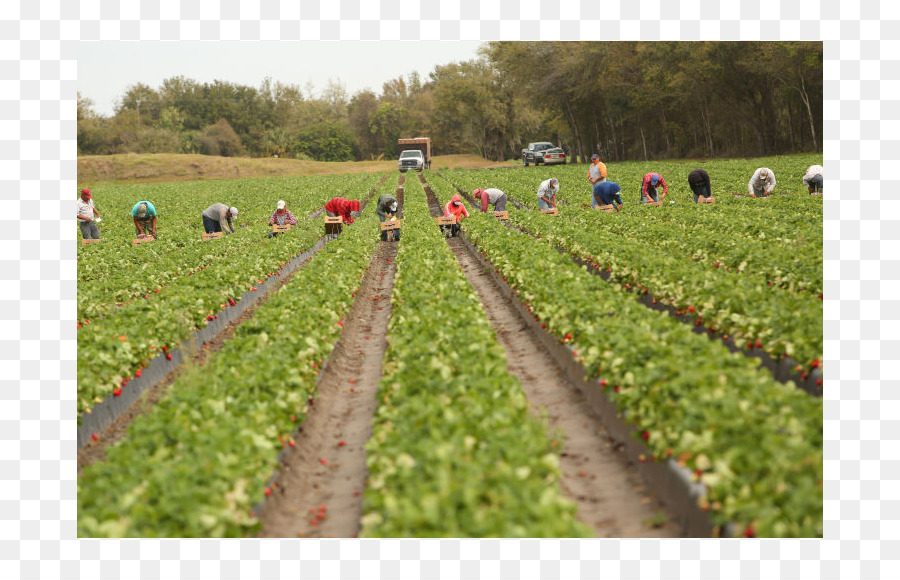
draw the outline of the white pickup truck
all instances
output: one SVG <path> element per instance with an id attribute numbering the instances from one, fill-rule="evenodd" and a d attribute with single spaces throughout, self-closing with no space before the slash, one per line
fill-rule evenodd
<path id="1" fill-rule="evenodd" d="M 398 168 L 400 172 L 405 172 L 410 169 L 418 171 L 423 171 L 425 164 L 425 158 L 423 152 L 419 150 L 408 149 L 401 152 L 398 162 Z"/>

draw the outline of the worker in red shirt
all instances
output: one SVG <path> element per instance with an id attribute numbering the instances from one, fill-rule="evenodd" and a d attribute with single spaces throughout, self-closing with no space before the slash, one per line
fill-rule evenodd
<path id="1" fill-rule="evenodd" d="M 645 203 L 658 202 L 666 196 L 667 192 L 667 186 L 662 176 L 654 172 L 643 175 L 641 194 L 641 203 Z M 658 190 L 660 186 L 663 190 L 661 198 Z"/>
<path id="2" fill-rule="evenodd" d="M 357 200 L 349 200 L 341 197 L 337 197 L 330 200 L 326 203 L 325 208 L 327 215 L 331 217 L 335 217 L 340 216 L 345 224 L 352 224 L 354 221 L 351 212 L 360 212 L 360 202 Z"/>
<path id="3" fill-rule="evenodd" d="M 460 229 L 460 222 L 463 217 L 470 217 L 465 207 L 459 194 L 454 194 L 450 201 L 444 206 L 444 217 L 456 217 L 456 223 L 449 226 L 441 226 L 442 231 L 446 231 L 449 227 L 450 235 L 453 236 L 458 236 Z"/>

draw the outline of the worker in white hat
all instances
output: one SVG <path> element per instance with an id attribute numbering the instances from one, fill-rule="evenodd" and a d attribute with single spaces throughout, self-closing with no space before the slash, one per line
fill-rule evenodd
<path id="1" fill-rule="evenodd" d="M 207 234 L 225 231 L 226 234 L 234 233 L 235 230 L 232 219 L 238 215 L 238 209 L 222 203 L 216 203 L 205 209 L 202 214 L 204 229 Z"/>
<path id="2" fill-rule="evenodd" d="M 759 197 L 769 197 L 776 184 L 774 173 L 769 168 L 761 167 L 755 171 L 748 184 L 749 196 L 754 198 Z"/>
<path id="3" fill-rule="evenodd" d="M 294 215 L 290 211 L 286 209 L 286 205 L 284 200 L 278 200 L 275 211 L 270 218 L 269 223 L 270 226 L 275 225 L 297 225 L 297 220 Z M 268 238 L 271 238 L 277 236 L 277 232 L 269 232 Z"/>

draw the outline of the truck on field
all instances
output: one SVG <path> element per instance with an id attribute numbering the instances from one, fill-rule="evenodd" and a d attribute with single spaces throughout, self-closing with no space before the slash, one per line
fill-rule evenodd
<path id="1" fill-rule="evenodd" d="M 431 162 L 431 142 L 429 137 L 417 137 L 406 139 L 398 139 L 398 146 L 400 154 L 398 162 L 398 167 L 399 171 L 404 172 L 410 169 L 421 171 L 425 168 L 430 168 Z"/>
<path id="2" fill-rule="evenodd" d="M 544 163 L 544 155 L 546 151 L 557 148 L 557 146 L 550 142 L 535 142 L 528 144 L 528 147 L 522 150 L 522 155 L 523 165 L 535 164 L 536 165 Z"/>

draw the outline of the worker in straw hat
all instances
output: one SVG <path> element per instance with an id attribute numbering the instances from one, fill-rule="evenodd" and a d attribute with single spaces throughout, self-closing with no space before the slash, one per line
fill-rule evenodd
<path id="1" fill-rule="evenodd" d="M 297 225 L 297 220 L 290 210 L 286 210 L 286 204 L 284 200 L 279 200 L 276 205 L 276 209 L 273 213 L 268 222 L 270 226 L 277 225 Z M 277 232 L 269 232 L 268 237 L 271 238 L 277 236 Z"/>
<path id="2" fill-rule="evenodd" d="M 205 209 L 202 214 L 204 229 L 207 234 L 222 232 L 227 234 L 234 233 L 235 230 L 232 219 L 238 215 L 238 209 L 222 203 L 216 203 Z"/>
<path id="3" fill-rule="evenodd" d="M 761 167 L 756 170 L 748 183 L 749 196 L 754 198 L 759 197 L 769 197 L 776 184 L 774 173 L 769 168 Z"/>
<path id="4" fill-rule="evenodd" d="M 153 204 L 148 201 L 138 201 L 131 211 L 136 230 L 136 236 L 142 236 L 151 235 L 155 240 L 157 237 L 157 212 Z"/>
<path id="5" fill-rule="evenodd" d="M 100 239 L 99 229 L 96 224 L 100 221 L 101 216 L 97 209 L 94 207 L 92 195 L 89 189 L 85 188 L 81 190 L 81 196 L 77 203 L 77 219 L 84 239 Z"/>

